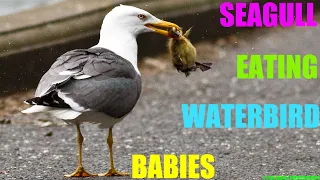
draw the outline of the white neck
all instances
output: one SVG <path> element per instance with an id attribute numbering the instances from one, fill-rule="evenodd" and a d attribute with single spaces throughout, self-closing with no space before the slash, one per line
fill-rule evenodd
<path id="1" fill-rule="evenodd" d="M 118 28 L 114 27 L 110 24 L 109 23 L 107 28 L 107 24 L 104 24 L 100 33 L 100 38 L 99 43 L 95 46 L 93 47 L 99 47 L 107 49 L 113 52 L 129 61 L 133 66 L 138 74 L 140 75 L 140 71 L 138 69 L 137 61 L 137 57 L 138 47 L 135 35 L 125 30 L 122 30 Z"/>

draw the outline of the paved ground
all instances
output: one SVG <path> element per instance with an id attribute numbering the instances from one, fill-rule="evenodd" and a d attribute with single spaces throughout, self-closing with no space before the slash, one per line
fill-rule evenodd
<path id="1" fill-rule="evenodd" d="M 212 153 L 215 157 L 216 179 L 260 179 L 265 175 L 320 175 L 320 134 L 319 129 L 286 130 L 246 129 L 211 129 L 189 130 L 183 129 L 183 125 L 180 107 L 182 103 L 285 103 L 319 103 L 320 82 L 316 80 L 309 81 L 303 80 L 252 80 L 238 81 L 235 77 L 235 56 L 239 53 L 258 53 L 301 54 L 312 53 L 320 57 L 319 45 L 320 33 L 319 28 L 294 28 L 284 31 L 280 29 L 269 31 L 262 30 L 263 33 L 252 33 L 239 37 L 233 45 L 226 43 L 221 40 L 218 47 L 208 42 L 198 44 L 200 58 L 207 60 L 215 59 L 213 70 L 205 73 L 197 72 L 186 78 L 183 74 L 179 74 L 172 70 L 151 75 L 145 75 L 143 83 L 144 89 L 142 97 L 132 113 L 122 122 L 116 126 L 114 131 L 115 143 L 115 160 L 117 169 L 131 172 L 131 154 L 141 153 L 146 155 L 154 153 L 173 153 L 177 154 L 194 153 Z M 60 126 L 39 128 L 35 125 L 0 125 L 0 179 L 63 179 L 63 174 L 72 172 L 76 166 L 76 134 L 75 127 L 69 126 Z M 92 172 L 105 172 L 108 168 L 108 151 L 105 142 L 105 131 L 100 130 L 92 125 L 83 126 L 83 132 L 85 137 L 84 164 L 87 169 Z M 45 136 L 49 132 L 53 132 L 53 136 Z M 127 179 L 125 178 L 104 178 L 108 179 Z M 16 114 L 15 118 L 22 117 Z M 213 47 L 218 50 L 212 51 Z"/>

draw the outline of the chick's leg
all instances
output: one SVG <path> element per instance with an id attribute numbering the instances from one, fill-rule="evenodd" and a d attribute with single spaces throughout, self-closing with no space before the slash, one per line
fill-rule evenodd
<path id="1" fill-rule="evenodd" d="M 83 167 L 82 164 L 82 149 L 83 137 L 81 133 L 80 126 L 79 124 L 75 125 L 77 126 L 78 145 L 78 166 L 74 173 L 67 175 L 64 176 L 67 177 L 83 177 L 96 176 L 96 175 L 88 173 Z"/>
<path id="2" fill-rule="evenodd" d="M 129 173 L 125 173 L 116 171 L 114 167 L 113 156 L 112 145 L 113 145 L 112 128 L 109 128 L 109 132 L 107 138 L 107 143 L 109 147 L 110 155 L 110 168 L 108 172 L 104 174 L 99 174 L 99 176 L 129 176 Z"/>

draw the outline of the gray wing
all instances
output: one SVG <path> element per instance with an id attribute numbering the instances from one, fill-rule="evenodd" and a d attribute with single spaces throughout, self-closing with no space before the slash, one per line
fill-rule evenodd
<path id="1" fill-rule="evenodd" d="M 141 89 L 141 83 L 140 79 L 130 79 L 122 77 L 113 78 L 109 78 L 108 74 L 102 74 L 102 75 L 87 79 L 81 81 L 72 79 L 67 84 L 63 85 L 60 89 L 60 93 L 62 93 L 69 98 L 73 99 L 73 101 L 82 107 L 99 112 L 102 112 L 112 117 L 118 118 L 122 117 L 127 114 L 132 110 L 136 103 L 140 95 Z"/>
<path id="2" fill-rule="evenodd" d="M 60 98 L 73 109 L 75 105 L 79 107 L 83 110 L 90 110 L 102 112 L 112 117 L 121 117 L 130 112 L 136 104 L 141 92 L 141 80 L 131 63 L 112 52 L 108 50 L 100 48 L 93 48 L 95 49 L 80 50 L 76 50 L 68 52 L 58 58 L 56 62 L 51 67 L 47 73 L 42 77 L 35 94 L 36 97 L 43 97 L 41 102 L 46 101 L 46 104 L 51 104 L 47 102 L 59 101 L 51 98 L 56 97 Z M 53 92 L 57 92 L 57 96 L 52 96 Z"/>
<path id="3" fill-rule="evenodd" d="M 37 88 L 35 95 L 37 97 L 43 96 L 50 93 L 54 89 L 58 86 L 66 82 L 71 78 L 83 77 L 96 76 L 100 74 L 114 69 L 111 64 L 121 57 L 117 57 L 117 55 L 110 51 L 99 48 L 93 49 L 81 49 L 70 51 L 66 53 L 59 57 L 51 67 L 44 75 L 41 79 Z M 100 62 L 108 64 L 103 66 L 103 68 L 98 67 L 96 70 L 95 66 Z"/>

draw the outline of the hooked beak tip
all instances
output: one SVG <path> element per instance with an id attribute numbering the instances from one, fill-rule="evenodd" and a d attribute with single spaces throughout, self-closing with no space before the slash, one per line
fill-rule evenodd
<path id="1" fill-rule="evenodd" d="M 156 33 L 169 37 L 173 38 L 171 33 L 169 33 L 168 29 L 175 27 L 177 30 L 181 30 L 181 27 L 180 27 L 176 24 L 169 22 L 161 20 L 159 23 L 149 23 L 145 25 L 147 27 L 151 29 Z"/>

